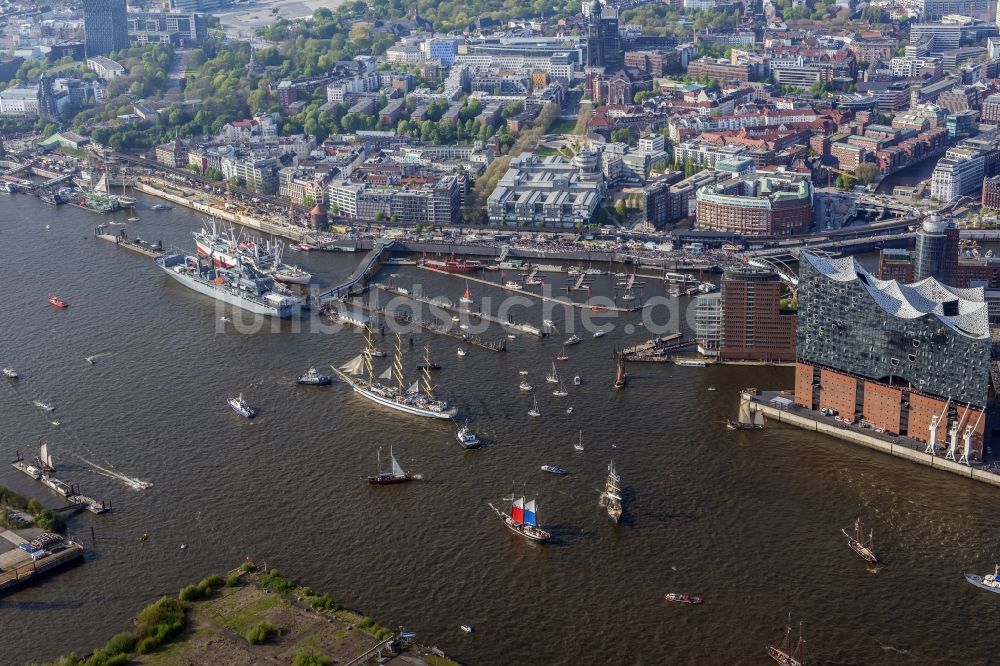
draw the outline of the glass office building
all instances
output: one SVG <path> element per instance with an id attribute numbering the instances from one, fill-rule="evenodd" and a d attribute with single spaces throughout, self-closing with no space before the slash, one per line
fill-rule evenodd
<path id="1" fill-rule="evenodd" d="M 129 48 L 128 22 L 126 0 L 84 0 L 83 5 L 84 13 L 85 49 L 87 58 L 114 52 Z"/>

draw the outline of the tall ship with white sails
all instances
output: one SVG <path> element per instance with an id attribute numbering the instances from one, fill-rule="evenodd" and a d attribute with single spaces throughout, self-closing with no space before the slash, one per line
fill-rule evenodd
<path id="1" fill-rule="evenodd" d="M 374 402 L 399 411 L 425 417 L 443 419 L 453 419 L 458 410 L 449 406 L 447 402 L 434 397 L 430 373 L 431 363 L 425 352 L 425 362 L 422 370 L 423 390 L 421 390 L 421 380 L 416 381 L 407 388 L 404 379 L 401 338 L 397 333 L 395 352 L 392 365 L 377 380 L 374 374 L 373 360 L 375 349 L 372 341 L 370 328 L 366 328 L 366 346 L 359 355 L 340 368 L 333 368 L 339 377 L 351 386 L 356 393 Z M 395 386 L 381 383 L 381 379 L 395 382 Z"/>
<path id="2" fill-rule="evenodd" d="M 605 488 L 600 495 L 599 502 L 600 505 L 606 507 L 608 515 L 616 524 L 619 523 L 622 514 L 621 477 L 616 473 L 613 461 L 608 465 L 608 475 Z"/>

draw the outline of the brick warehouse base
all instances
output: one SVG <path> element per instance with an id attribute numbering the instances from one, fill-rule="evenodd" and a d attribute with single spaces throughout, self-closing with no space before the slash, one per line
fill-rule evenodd
<path id="1" fill-rule="evenodd" d="M 967 478 L 1000 487 L 1000 474 L 989 472 L 978 466 L 968 466 L 944 459 L 943 455 L 932 455 L 912 448 L 913 443 L 896 443 L 838 424 L 829 423 L 803 409 L 798 414 L 768 405 L 765 401 L 776 395 L 772 393 L 756 396 L 745 393 L 739 398 L 749 402 L 749 408 L 751 412 L 761 411 L 771 420 L 808 430 L 828 435 L 922 465 L 939 469 Z"/>

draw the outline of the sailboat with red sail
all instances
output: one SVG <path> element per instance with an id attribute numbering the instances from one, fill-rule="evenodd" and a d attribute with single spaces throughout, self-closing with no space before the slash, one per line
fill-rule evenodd
<path id="1" fill-rule="evenodd" d="M 511 507 L 509 515 L 490 503 L 489 505 L 502 520 L 508 529 L 532 541 L 544 542 L 551 539 L 551 534 L 539 527 L 538 518 L 537 504 L 535 499 L 527 500 L 523 497 L 516 497 L 512 496 L 504 499 L 511 502 Z"/>

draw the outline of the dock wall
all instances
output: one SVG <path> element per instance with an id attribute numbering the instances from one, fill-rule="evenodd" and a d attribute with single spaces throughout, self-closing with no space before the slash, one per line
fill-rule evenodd
<path id="1" fill-rule="evenodd" d="M 946 471 L 950 473 L 1000 487 L 1000 474 L 988 472 L 978 467 L 965 465 L 934 455 L 915 450 L 906 445 L 898 444 L 844 427 L 842 427 L 751 400 L 750 405 L 751 412 L 761 411 L 770 419 L 808 430 L 825 434 L 922 465 Z"/>

